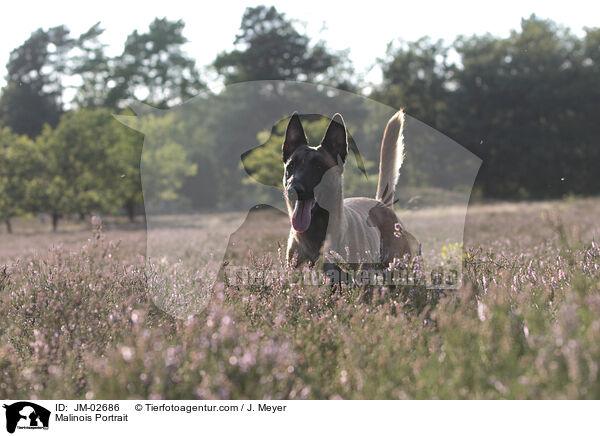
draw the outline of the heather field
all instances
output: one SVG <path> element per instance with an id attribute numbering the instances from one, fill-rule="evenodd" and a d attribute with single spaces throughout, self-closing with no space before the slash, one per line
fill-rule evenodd
<path id="1" fill-rule="evenodd" d="M 174 316 L 155 304 L 155 295 L 186 292 L 181 283 L 205 283 L 200 279 L 176 268 L 176 259 L 160 259 L 160 273 L 146 265 L 146 230 L 142 222 L 130 224 L 119 218 L 106 218 L 101 226 L 92 226 L 89 220 L 62 223 L 57 234 L 37 219 L 15 221 L 12 234 L 0 233 L 0 392 L 1 398 L 70 399 L 336 399 L 596 399 L 600 398 L 600 199 L 570 199 L 556 202 L 482 204 L 470 206 L 465 227 L 463 285 L 459 290 L 439 295 L 413 289 L 410 293 L 345 285 L 341 288 L 292 286 L 283 279 L 263 286 L 259 283 L 208 288 L 196 314 L 188 306 L 185 318 Z M 160 217 L 152 235 L 184 256 L 202 262 L 212 261 L 206 235 L 213 232 L 234 233 L 236 214 Z M 238 239 L 230 258 L 260 270 L 280 261 L 279 249 L 285 236 L 286 220 L 258 217 Z M 431 223 L 454 219 L 453 215 L 424 210 L 402 213 L 426 230 Z"/>

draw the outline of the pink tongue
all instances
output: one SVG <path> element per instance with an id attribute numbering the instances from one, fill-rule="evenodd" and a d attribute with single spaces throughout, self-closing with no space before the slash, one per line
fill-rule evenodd
<path id="1" fill-rule="evenodd" d="M 313 198 L 309 200 L 298 200 L 296 201 L 292 216 L 292 225 L 295 230 L 300 233 L 304 232 L 309 228 L 311 219 L 311 210 L 313 205 L 315 201 Z"/>

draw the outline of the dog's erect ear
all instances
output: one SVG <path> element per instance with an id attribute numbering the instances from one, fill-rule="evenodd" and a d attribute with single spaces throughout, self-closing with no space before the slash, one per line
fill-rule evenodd
<path id="1" fill-rule="evenodd" d="M 286 162 L 297 148 L 303 145 L 308 145 L 308 142 L 298 114 L 295 111 L 288 124 L 282 147 L 282 156 L 283 162 Z"/>
<path id="2" fill-rule="evenodd" d="M 332 155 L 337 160 L 338 155 L 344 163 L 347 155 L 348 148 L 346 128 L 342 117 L 339 113 L 334 115 L 334 116 L 328 127 L 321 143 L 322 147 Z"/>

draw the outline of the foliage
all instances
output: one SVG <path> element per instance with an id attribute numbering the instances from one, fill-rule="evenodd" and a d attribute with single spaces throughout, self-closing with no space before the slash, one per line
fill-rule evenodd
<path id="1" fill-rule="evenodd" d="M 32 33 L 29 39 L 19 47 L 12 51 L 7 66 L 7 84 L 0 98 L 0 121 L 17 133 L 26 134 L 33 138 L 40 133 L 44 124 L 56 125 L 63 110 L 63 101 L 67 78 L 81 76 L 83 83 L 79 93 L 90 88 L 90 80 L 95 77 L 96 93 L 100 85 L 100 78 L 97 77 L 106 66 L 102 45 L 96 40 L 103 31 L 98 23 L 76 38 L 71 37 L 69 29 L 63 25 L 54 27 L 47 30 L 39 29 Z"/>
<path id="2" fill-rule="evenodd" d="M 271 131 L 262 131 L 257 136 L 257 140 L 261 144 L 243 157 L 242 162 L 243 167 L 249 175 L 245 180 L 253 179 L 263 184 L 268 185 L 282 187 L 283 167 L 281 150 L 286 127 L 289 119 L 284 119 L 275 125 Z M 344 177 L 344 188 L 347 196 L 369 195 L 373 196 L 376 189 L 377 179 L 368 180 L 362 172 L 357 170 L 352 171 L 351 165 L 347 165 Z M 302 122 L 310 145 L 315 146 L 319 145 L 330 121 L 325 117 Z M 374 165 L 372 161 L 362 158 L 361 163 L 366 171 L 371 170 Z"/>
<path id="3" fill-rule="evenodd" d="M 283 278 L 274 278 L 273 283 L 238 284 L 214 293 L 204 312 L 180 321 L 158 310 L 147 293 L 149 282 L 159 282 L 152 271 L 144 269 L 144 258 L 127 253 L 132 247 L 116 244 L 97 231 L 78 252 L 56 249 L 26 259 L 0 271 L 0 395 L 7 398 L 166 399 L 330 399 L 596 399 L 600 397 L 597 363 L 600 358 L 600 278 L 598 245 L 574 230 L 597 232 L 598 222 L 577 213 L 584 206 L 597 211 L 598 200 L 572 205 L 554 203 L 558 211 L 567 207 L 574 221 L 538 223 L 542 205 L 510 205 L 511 213 L 482 209 L 472 216 L 467 232 L 478 239 L 466 245 L 466 283 L 460 291 L 433 300 L 420 312 L 411 307 L 410 300 L 393 295 L 380 288 L 369 303 L 363 296 L 372 290 L 351 285 L 338 290 L 315 286 L 288 286 Z M 176 285 L 189 283 L 197 272 L 186 272 L 173 266 L 171 279 Z M 255 257 L 250 265 L 257 270 L 269 268 L 269 260 Z M 506 237 L 496 238 L 500 228 Z M 164 291 L 176 292 L 179 286 Z"/>
<path id="4" fill-rule="evenodd" d="M 384 79 L 382 86 L 372 95 L 393 106 L 404 106 L 410 114 L 451 136 L 484 160 L 477 182 L 486 197 L 537 198 L 562 196 L 570 193 L 589 194 L 598 192 L 599 186 L 592 167 L 587 163 L 598 158 L 597 133 L 594 111 L 590 105 L 600 92 L 597 52 L 591 47 L 597 39 L 598 30 L 588 29 L 583 41 L 555 23 L 532 16 L 521 23 L 521 29 L 502 39 L 491 35 L 459 37 L 452 46 L 461 60 L 455 64 L 448 64 L 448 49 L 440 41 L 432 43 L 426 38 L 391 51 L 383 63 Z"/>
<path id="5" fill-rule="evenodd" d="M 597 187 L 586 167 L 585 161 L 597 155 L 596 140 L 589 135 L 593 129 L 585 109 L 580 104 L 590 98 L 586 94 L 598 88 L 598 79 L 592 75 L 583 52 L 581 42 L 566 30 L 550 22 L 533 17 L 522 21 L 521 32 L 513 31 L 506 40 L 483 38 L 465 38 L 456 42 L 464 67 L 457 75 L 459 89 L 455 101 L 466 116 L 462 122 L 457 121 L 457 137 L 486 161 L 483 175 L 486 180 L 486 194 L 494 196 L 527 196 L 540 197 L 560 195 L 570 192 L 595 192 Z"/>
<path id="6" fill-rule="evenodd" d="M 144 201 L 150 207 L 155 206 L 161 202 L 177 200 L 185 178 L 195 175 L 197 170 L 197 165 L 189 161 L 187 151 L 181 143 L 177 142 L 177 138 L 184 136 L 182 123 L 174 122 L 173 115 L 168 114 L 163 116 L 147 116 L 136 122 L 137 129 L 145 134 L 144 149 L 141 158 L 141 167 L 144 174 Z"/>
<path id="7" fill-rule="evenodd" d="M 309 37 L 296 29 L 294 21 L 286 18 L 284 14 L 277 11 L 275 7 L 258 6 L 247 8 L 242 18 L 239 34 L 235 38 L 236 49 L 228 53 L 224 52 L 218 55 L 214 62 L 214 67 L 224 78 L 226 84 L 255 80 L 293 80 L 314 81 L 335 68 L 343 68 L 345 53 L 331 53 L 322 42 L 311 46 Z"/>
<path id="8" fill-rule="evenodd" d="M 36 168 L 32 164 L 36 160 L 31 158 L 36 154 L 34 143 L 26 136 L 16 135 L 8 128 L 3 128 L 0 132 L 0 220 L 6 224 L 9 234 L 11 230 L 10 218 L 24 214 L 31 211 L 29 193 L 31 185 L 31 176 Z"/>
<path id="9" fill-rule="evenodd" d="M 10 59 L 7 65 L 7 86 L 3 91 L 0 100 L 0 119 L 4 125 L 11 127 L 16 133 L 28 135 L 33 138 L 40 132 L 44 123 L 56 125 L 61 111 L 59 90 L 57 86 L 56 78 L 45 71 L 48 66 L 56 74 L 64 70 L 62 55 L 64 51 L 71 43 L 68 37 L 68 31 L 63 25 L 46 31 L 39 29 L 22 45 L 11 52 Z M 51 59 L 50 45 L 56 47 L 55 51 L 56 59 Z"/>
<path id="10" fill-rule="evenodd" d="M 108 110 L 102 109 L 81 110 L 63 115 L 60 122 L 54 130 L 47 126 L 38 139 L 38 147 L 43 158 L 40 170 L 36 172 L 33 180 L 32 197 L 35 198 L 38 210 L 49 212 L 53 217 L 55 226 L 58 218 L 66 214 L 100 212 L 116 212 L 117 208 L 127 202 L 139 199 L 139 158 L 141 151 L 141 142 L 139 137 L 119 124 Z"/>
<path id="11" fill-rule="evenodd" d="M 229 398 L 440 398 L 515 399 L 600 398 L 600 322 L 600 249 L 592 237 L 598 233 L 596 201 L 573 200 L 573 194 L 600 193 L 597 103 L 600 99 L 600 29 L 587 29 L 583 39 L 548 20 L 531 16 L 506 38 L 464 35 L 449 45 L 425 38 L 390 46 L 387 57 L 380 61 L 384 77 L 371 96 L 415 116 L 459 141 L 484 160 L 477 189 L 492 197 L 534 198 L 570 195 L 571 200 L 557 206 L 571 211 L 563 222 L 526 203 L 506 206 L 517 213 L 482 210 L 469 216 L 466 228 L 463 289 L 447 295 L 397 294 L 386 288 L 290 286 L 281 276 L 270 283 L 228 285 L 222 290 L 205 289 L 211 298 L 204 312 L 181 321 L 161 312 L 148 295 L 149 284 L 170 295 L 198 282 L 198 271 L 186 271 L 164 259 L 173 287 L 164 286 L 154 270 L 145 268 L 144 246 L 124 246 L 105 240 L 99 224 L 85 246 L 74 252 L 60 248 L 16 259 L 0 269 L 0 396 L 7 398 Z M 111 113 L 129 99 L 138 98 L 161 107 L 173 107 L 204 88 L 194 61 L 184 54 L 183 22 L 156 18 L 146 33 L 132 32 L 120 57 L 106 56 L 98 23 L 75 39 L 64 26 L 38 30 L 11 54 L 0 108 L 0 217 L 9 228 L 14 216 L 40 212 L 51 213 L 55 229 L 62 214 L 115 213 L 124 205 L 130 212 L 142 202 L 140 179 L 147 176 L 146 205 L 154 208 L 165 202 L 198 202 L 189 186 L 202 183 L 212 206 L 248 193 L 230 179 L 240 161 L 230 158 L 230 168 L 219 165 L 232 150 L 222 145 L 236 142 L 239 108 L 253 101 L 225 92 L 223 106 L 177 118 L 172 114 L 141 117 L 139 130 L 146 134 L 145 154 L 141 155 L 142 136 L 118 123 Z M 313 81 L 358 89 L 344 53 L 334 53 L 299 31 L 296 23 L 272 7 L 247 8 L 232 52 L 219 54 L 213 65 L 226 83 L 265 79 Z M 281 146 L 285 121 L 257 137 L 262 145 L 243 159 L 249 177 L 274 186 L 282 183 Z M 344 175 L 347 194 L 374 193 L 374 181 L 350 170 Z M 261 272 L 280 260 L 277 256 L 258 258 L 247 247 L 242 259 Z M 313 120 L 304 124 L 311 144 L 318 144 L 328 120 Z M 406 158 L 411 183 L 426 184 L 425 170 Z M 211 215 L 212 231 L 223 230 L 232 215 Z M 459 244 L 446 244 L 440 254 L 444 261 L 463 251 Z M 65 78 L 75 79 L 75 100 L 65 103 Z M 417 138 L 407 146 L 407 155 L 419 152 L 419 144 L 437 138 Z M 260 248 L 260 230 L 251 233 L 252 251 Z M 352 129 L 375 129 L 367 116 Z M 261 113 L 253 113 L 252 125 L 266 125 Z M 364 167 L 374 167 L 375 154 L 368 154 Z M 174 232 L 163 232 L 176 243 Z M 456 163 L 434 162 L 446 168 Z M 200 137 L 204 148 L 194 147 Z"/>
<path id="12" fill-rule="evenodd" d="M 76 107 L 81 108 L 92 108 L 104 106 L 107 102 L 109 88 L 107 85 L 110 80 L 112 63 L 113 61 L 105 52 L 106 45 L 100 41 L 100 37 L 105 30 L 100 27 L 100 23 L 97 23 L 86 32 L 79 36 L 77 43 L 79 53 L 71 56 L 72 70 L 72 76 L 78 77 L 80 82 L 76 88 L 76 94 L 71 103 Z"/>
<path id="13" fill-rule="evenodd" d="M 16 134 L 25 134 L 36 141 L 33 147 L 11 137 L 11 160 L 32 153 L 22 170 L 1 169 L 11 173 L 11 206 L 5 206 L 3 216 L 46 211 L 56 215 L 94 211 L 115 212 L 124 206 L 131 218 L 141 203 L 140 174 L 141 136 L 115 124 L 105 106 L 115 111 L 134 98 L 162 108 L 172 107 L 199 93 L 205 107 L 186 108 L 187 113 L 157 121 L 155 134 L 166 141 L 149 148 L 144 163 L 153 174 L 161 175 L 151 185 L 153 207 L 167 200 L 196 209 L 237 207 L 241 198 L 249 198 L 251 186 L 232 176 L 239 171 L 239 160 L 230 157 L 242 138 L 239 114 L 246 114 L 245 125 L 269 127 L 271 122 L 260 110 L 248 111 L 254 96 L 229 87 L 214 96 L 207 91 L 194 60 L 185 54 L 184 22 L 156 18 L 145 32 L 131 32 L 119 57 L 108 56 L 101 40 L 103 32 L 99 22 L 75 38 L 64 25 L 36 31 L 10 55 L 6 85 L 0 97 L 0 123 Z M 595 163 L 600 157 L 596 103 L 600 98 L 600 29 L 586 29 L 582 39 L 555 23 L 532 15 L 505 39 L 489 35 L 459 37 L 451 45 L 425 37 L 413 42 L 390 43 L 386 57 L 378 61 L 383 71 L 383 83 L 373 86 L 371 97 L 395 108 L 404 107 L 407 113 L 455 139 L 483 160 L 474 191 L 486 197 L 527 199 L 597 194 L 600 190 Z M 348 64 L 347 53 L 330 51 L 322 42 L 315 42 L 299 29 L 298 23 L 272 7 L 259 6 L 246 9 L 233 51 L 218 55 L 213 65 L 226 84 L 249 80 L 303 80 L 355 90 L 362 87 Z M 410 190 L 434 188 L 431 178 L 441 169 L 459 174 L 462 163 L 426 154 L 427 146 L 440 140 L 428 131 L 407 139 L 402 187 Z M 264 145 L 243 157 L 248 176 L 268 185 L 280 186 L 282 169 L 279 153 L 282 129 L 279 125 Z M 344 174 L 347 194 L 372 195 L 376 180 L 366 179 L 352 164 Z M 374 133 L 374 114 L 361 113 L 349 130 Z M 297 98 L 292 95 L 280 95 L 276 85 L 262 89 L 274 105 Z M 365 147 L 363 157 L 366 169 L 376 167 L 378 147 Z M 259 143 L 267 140 L 264 132 L 259 134 Z M 14 196 L 25 188 L 25 197 Z"/>
<path id="14" fill-rule="evenodd" d="M 447 60 L 449 48 L 445 46 L 441 40 L 432 43 L 428 37 L 424 37 L 415 42 L 404 43 L 397 47 L 392 44 L 388 45 L 387 58 L 378 60 L 383 70 L 384 83 L 371 94 L 374 99 L 393 106 L 400 104 L 408 113 L 431 126 L 441 129 L 446 127 L 448 114 L 447 108 L 450 91 L 447 87 L 452 80 L 454 69 Z"/>
<path id="15" fill-rule="evenodd" d="M 124 100 L 136 99 L 160 108 L 164 108 L 179 104 L 199 93 L 205 86 L 200 79 L 194 60 L 187 57 L 181 48 L 187 41 L 182 33 L 184 26 L 183 20 L 173 21 L 157 18 L 150 24 L 148 32 L 140 34 L 137 30 L 128 35 L 122 55 L 110 61 L 111 69 L 110 80 L 108 81 L 109 91 L 106 97 L 105 106 L 116 107 L 122 104 Z"/>
<path id="16" fill-rule="evenodd" d="M 263 184 L 282 187 L 283 172 L 282 153 L 282 146 L 285 132 L 289 119 L 284 119 L 275 125 L 270 132 L 266 131 L 259 132 L 257 139 L 261 145 L 244 156 L 243 163 L 244 167 L 251 177 Z M 319 144 L 326 129 L 329 120 L 324 117 L 320 120 L 303 123 L 304 130 L 309 140 L 309 145 L 314 146 Z"/>

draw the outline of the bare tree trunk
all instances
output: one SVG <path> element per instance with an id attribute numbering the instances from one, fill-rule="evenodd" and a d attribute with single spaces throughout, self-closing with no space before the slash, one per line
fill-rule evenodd
<path id="1" fill-rule="evenodd" d="M 130 222 L 135 222 L 135 203 L 132 201 L 128 201 L 125 206 L 127 211 L 128 219 L 129 217 Z"/>
<path id="2" fill-rule="evenodd" d="M 12 227 L 11 223 L 10 218 L 5 218 L 5 223 L 7 231 L 7 233 L 12 233 Z"/>
<path id="3" fill-rule="evenodd" d="M 59 218 L 59 214 L 55 212 L 53 212 L 52 215 L 52 224 L 53 232 L 56 232 L 57 230 L 58 222 Z"/>

